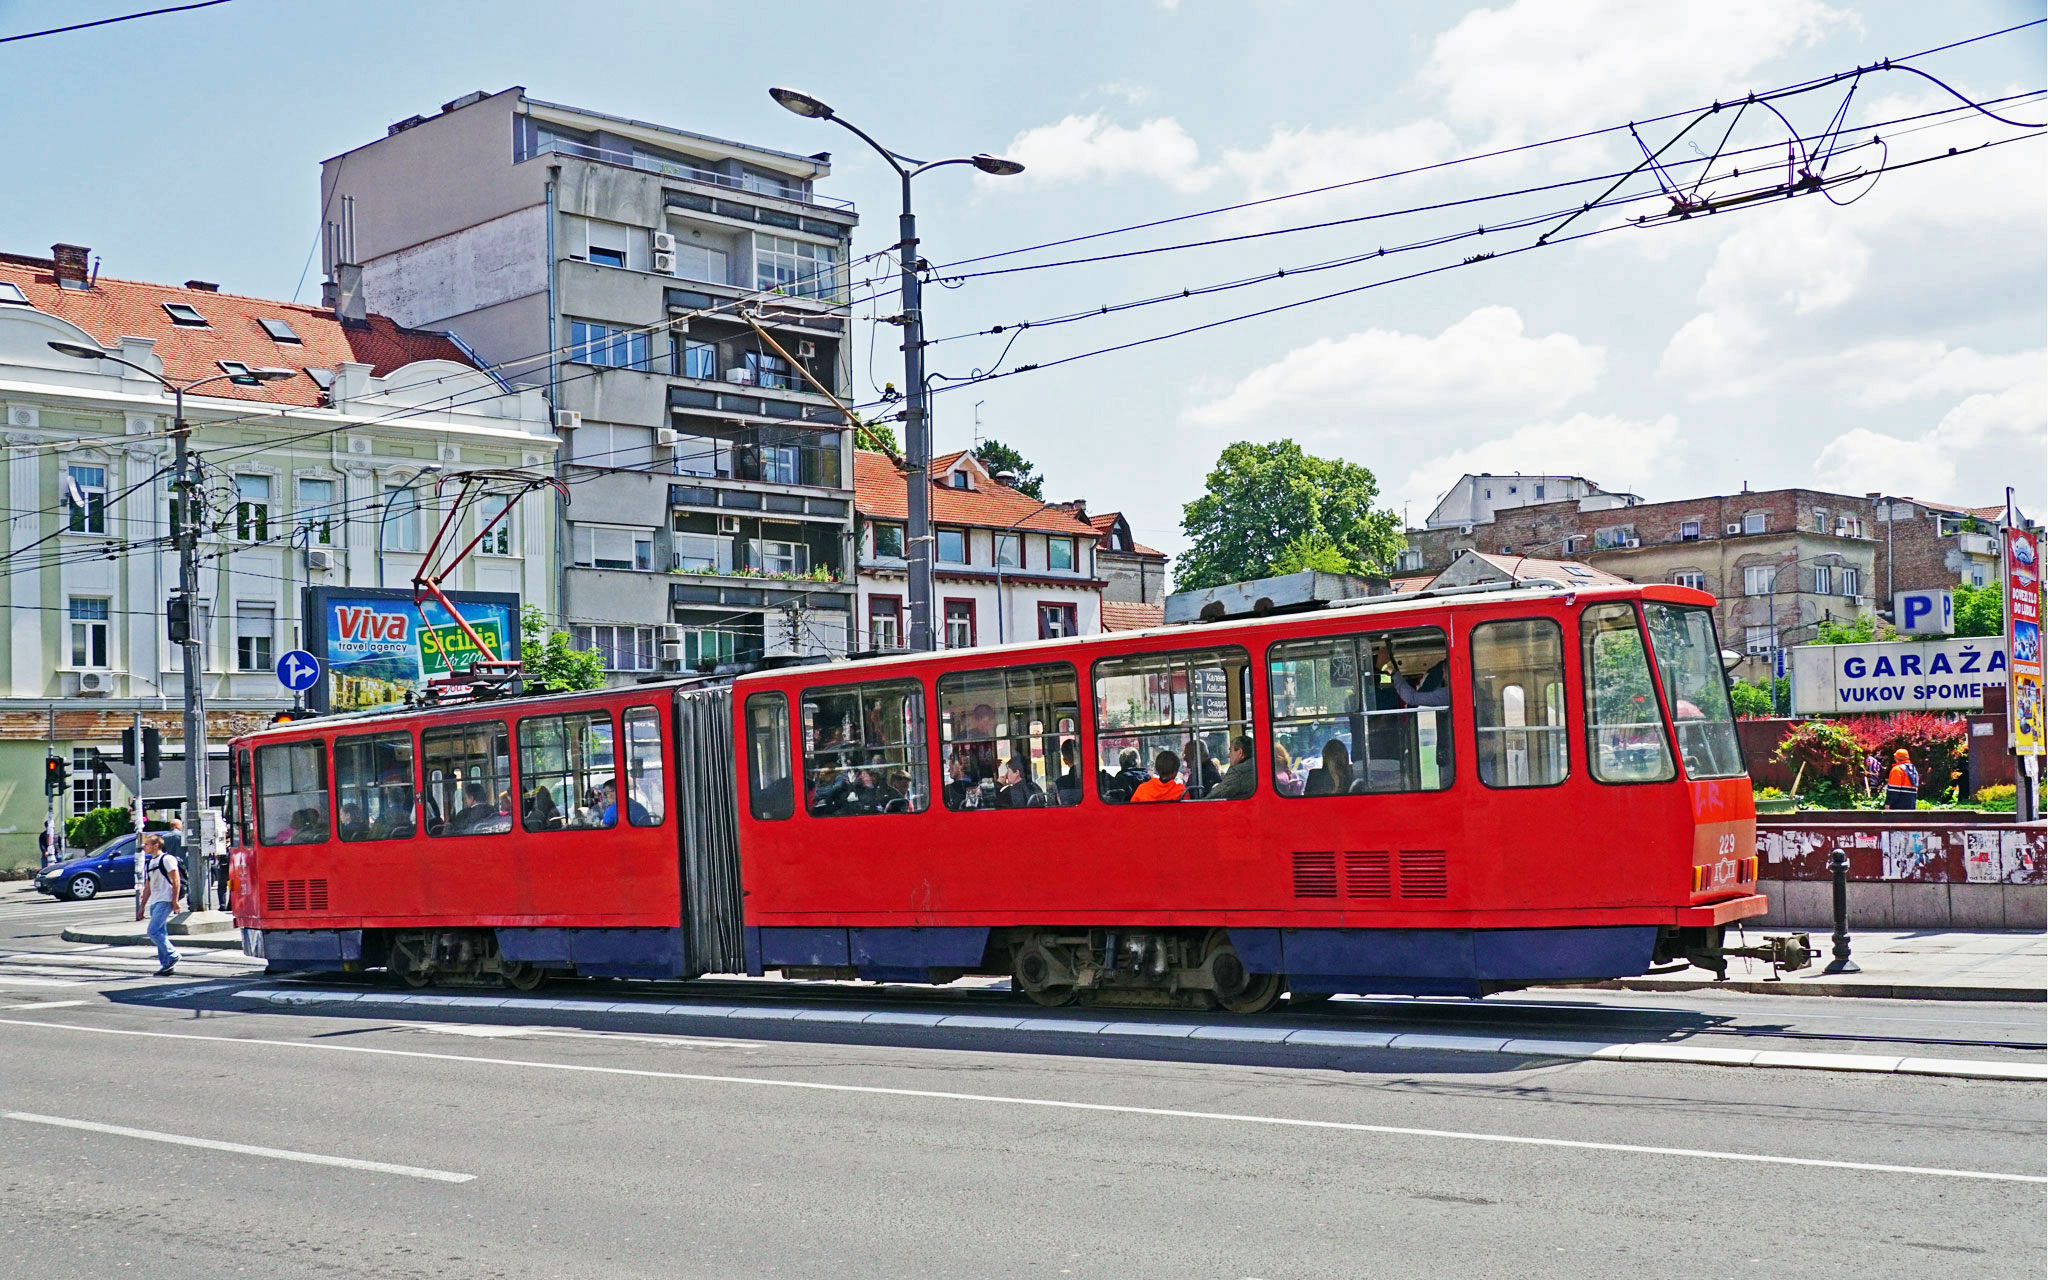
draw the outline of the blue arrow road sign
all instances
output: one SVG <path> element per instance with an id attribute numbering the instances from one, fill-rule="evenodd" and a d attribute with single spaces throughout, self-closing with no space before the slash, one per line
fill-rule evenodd
<path id="1" fill-rule="evenodd" d="M 286 653 L 278 660 L 275 670 L 280 683 L 293 692 L 302 692 L 311 688 L 319 680 L 320 670 L 317 660 L 309 652 L 295 649 Z"/>

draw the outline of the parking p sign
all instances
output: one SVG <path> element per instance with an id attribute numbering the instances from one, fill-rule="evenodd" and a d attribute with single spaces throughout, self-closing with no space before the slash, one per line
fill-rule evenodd
<path id="1" fill-rule="evenodd" d="M 1950 589 L 1898 591 L 1894 597 L 1894 617 L 1896 628 L 1903 635 L 1926 636 L 1953 636 L 1955 629 L 1953 595 Z"/>

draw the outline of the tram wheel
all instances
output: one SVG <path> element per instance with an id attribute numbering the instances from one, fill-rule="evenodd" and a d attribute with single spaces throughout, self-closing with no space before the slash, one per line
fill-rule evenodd
<path id="1" fill-rule="evenodd" d="M 1061 1008 L 1074 1004 L 1078 998 L 1078 991 L 1072 986 L 1046 987 L 1035 990 L 1027 989 L 1025 993 L 1030 1000 L 1041 1007 L 1050 1008 Z"/>
<path id="2" fill-rule="evenodd" d="M 407 987 L 417 989 L 426 987 L 432 984 L 433 976 L 430 971 L 408 968 L 403 968 L 396 971 L 400 979 Z"/>
<path id="3" fill-rule="evenodd" d="M 501 964 L 499 976 L 505 986 L 516 991 L 529 992 L 541 986 L 546 978 L 546 972 L 537 965 L 527 962 L 517 962 L 510 964 Z"/>
<path id="4" fill-rule="evenodd" d="M 1214 983 L 1214 995 L 1218 1005 L 1230 1013 L 1245 1015 L 1264 1013 L 1277 1004 L 1285 986 L 1280 974 L 1254 974 L 1247 971 L 1230 940 L 1227 931 L 1219 929 L 1212 932 L 1204 947 L 1203 963 Z"/>

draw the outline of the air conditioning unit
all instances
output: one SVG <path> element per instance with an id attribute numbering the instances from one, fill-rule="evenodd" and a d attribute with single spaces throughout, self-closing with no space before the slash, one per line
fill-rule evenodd
<path id="1" fill-rule="evenodd" d="M 1639 537 L 1630 537 L 1621 540 L 1617 543 L 1617 547 L 1631 549 L 1640 548 L 1642 544 Z"/>
<path id="2" fill-rule="evenodd" d="M 111 677 L 105 673 L 92 671 L 78 673 L 77 690 L 80 695 L 91 696 L 100 696 L 108 693 L 111 686 Z"/>
<path id="3" fill-rule="evenodd" d="M 676 255 L 671 252 L 657 252 L 652 255 L 652 269 L 655 273 L 671 275 L 676 275 Z"/>
<path id="4" fill-rule="evenodd" d="M 556 410 L 554 416 L 554 425 L 556 430 L 560 431 L 575 430 L 581 427 L 581 415 L 579 411 L 563 410 Z"/>
<path id="5" fill-rule="evenodd" d="M 328 549 L 307 549 L 307 567 L 309 571 L 324 571 L 334 569 L 336 561 L 335 553 Z"/>
<path id="6" fill-rule="evenodd" d="M 735 516 L 719 516 L 718 521 L 718 531 L 722 534 L 732 534 L 737 535 L 740 531 L 740 519 Z"/>
<path id="7" fill-rule="evenodd" d="M 808 360 L 816 358 L 817 352 L 815 341 L 807 340 L 800 340 L 796 346 L 796 354 L 799 359 Z"/>
<path id="8" fill-rule="evenodd" d="M 1725 534 L 1731 536 L 1741 534 L 1742 530 L 1741 522 L 1727 524 L 1724 530 Z"/>
<path id="9" fill-rule="evenodd" d="M 755 382 L 754 371 L 750 368 L 742 366 L 726 369 L 724 377 L 728 383 L 751 385 Z"/>
<path id="10" fill-rule="evenodd" d="M 679 439 L 679 432 L 673 428 L 655 428 L 655 439 L 657 446 L 671 448 L 675 446 Z"/>
<path id="11" fill-rule="evenodd" d="M 660 254 L 673 254 L 676 247 L 676 239 L 673 234 L 657 230 L 651 233 L 651 244 L 653 252 Z"/>

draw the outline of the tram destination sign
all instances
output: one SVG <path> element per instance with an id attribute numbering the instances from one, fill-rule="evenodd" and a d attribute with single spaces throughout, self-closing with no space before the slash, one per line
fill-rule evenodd
<path id="1" fill-rule="evenodd" d="M 1985 687 L 2003 687 L 2007 681 L 2007 653 L 2003 637 L 1989 636 L 1921 642 L 1905 641 L 1826 646 L 1808 645 L 1790 648 L 1793 714 L 1886 713 L 1904 710 L 1977 710 L 1982 708 Z"/>
<path id="2" fill-rule="evenodd" d="M 352 711 L 403 703 L 432 677 L 466 669 L 478 655 L 454 618 L 435 601 L 415 607 L 411 591 L 318 587 L 305 590 L 303 616 L 309 621 L 305 647 L 325 667 L 325 677 L 310 691 L 308 702 L 319 712 Z M 519 658 L 519 596 L 509 593 L 452 592 L 448 598 L 465 621 L 504 658 Z"/>

